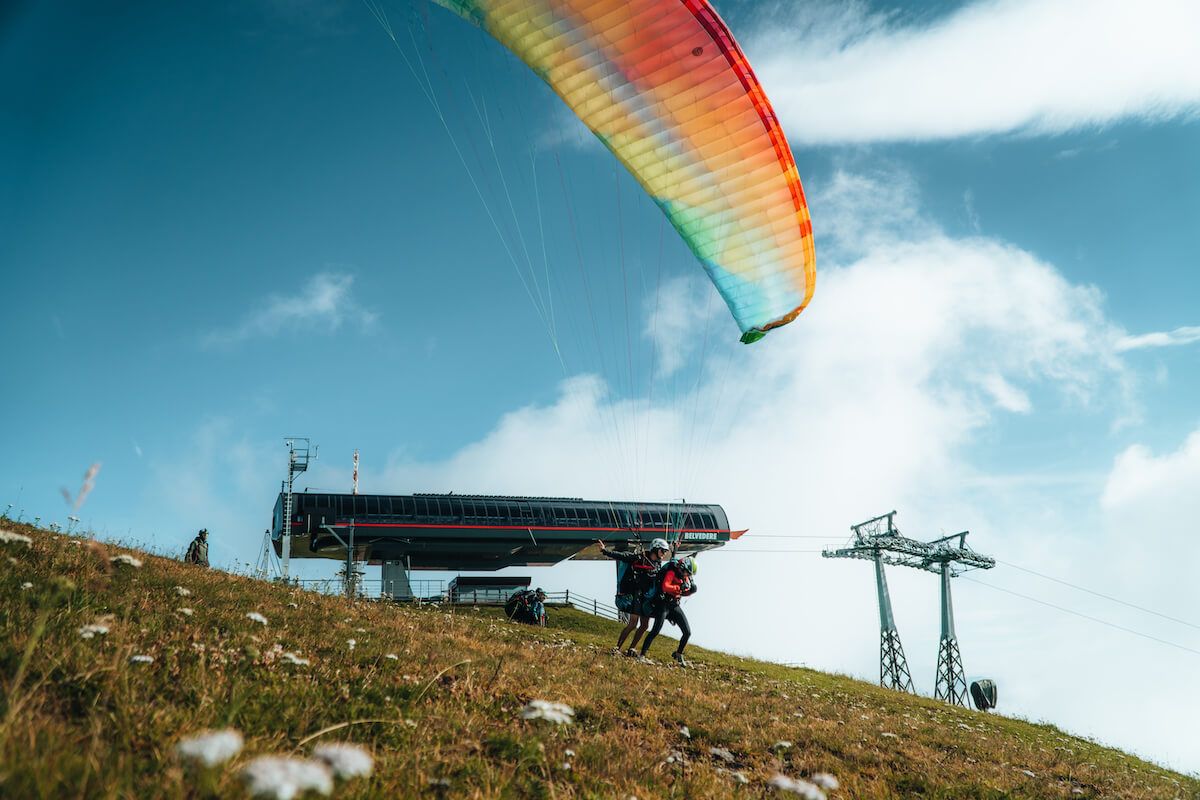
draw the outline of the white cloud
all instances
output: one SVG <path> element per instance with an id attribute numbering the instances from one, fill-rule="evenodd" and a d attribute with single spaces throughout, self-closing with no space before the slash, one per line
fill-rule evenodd
<path id="1" fill-rule="evenodd" d="M 226 328 L 211 331 L 202 339 L 206 347 L 226 346 L 255 338 L 275 336 L 287 330 L 336 330 L 349 323 L 365 329 L 373 325 L 377 318 L 377 314 L 360 306 L 351 294 L 354 279 L 351 274 L 324 272 L 312 277 L 295 295 L 270 295 L 256 308 L 249 312 L 238 322 Z"/>
<path id="2" fill-rule="evenodd" d="M 1014 386 L 999 373 L 991 373 L 982 379 L 982 386 L 991 396 L 1000 408 L 1016 413 L 1029 413 L 1032 409 L 1032 403 L 1027 393 Z"/>
<path id="3" fill-rule="evenodd" d="M 1192 326 L 1178 327 L 1171 331 L 1155 332 L 1144 334 L 1123 336 L 1116 341 L 1116 349 L 1121 352 L 1143 349 L 1184 345 L 1200 341 L 1200 327 Z"/>
<path id="4" fill-rule="evenodd" d="M 1121 0 L 982 0 L 930 20 L 864 11 L 862 5 L 828 5 L 824 13 L 796 5 L 783 6 L 757 36 L 748 37 L 748 51 L 792 141 L 805 144 L 938 139 L 1014 132 L 1057 133 L 1130 119 L 1156 120 L 1195 116 L 1200 106 L 1200 6 L 1190 0 L 1149 0 L 1135 4 Z"/>

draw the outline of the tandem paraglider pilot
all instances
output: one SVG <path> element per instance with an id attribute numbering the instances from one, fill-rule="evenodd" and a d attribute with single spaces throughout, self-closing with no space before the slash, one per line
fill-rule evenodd
<path id="1" fill-rule="evenodd" d="M 199 565 L 205 567 L 209 567 L 208 550 L 208 533 L 206 529 L 201 529 L 189 545 L 185 557 L 185 562 Z"/>

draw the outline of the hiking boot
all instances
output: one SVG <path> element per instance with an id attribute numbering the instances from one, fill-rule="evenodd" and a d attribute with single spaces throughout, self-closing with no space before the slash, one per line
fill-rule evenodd
<path id="1" fill-rule="evenodd" d="M 629 648 L 624 651 L 623 655 L 627 657 L 636 658 L 639 656 L 638 651 L 633 648 Z"/>
<path id="2" fill-rule="evenodd" d="M 681 652 L 674 652 L 672 655 L 673 660 L 674 660 L 682 667 L 687 667 L 688 665 Z"/>

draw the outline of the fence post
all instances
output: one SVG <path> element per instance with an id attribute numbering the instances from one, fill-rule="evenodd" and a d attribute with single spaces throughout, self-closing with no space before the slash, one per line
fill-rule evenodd
<path id="1" fill-rule="evenodd" d="M 564 603 L 568 605 L 570 604 L 569 589 L 567 589 L 564 593 Z"/>
<path id="2" fill-rule="evenodd" d="M 593 615 L 598 615 L 597 608 L 597 600 L 593 599 Z"/>

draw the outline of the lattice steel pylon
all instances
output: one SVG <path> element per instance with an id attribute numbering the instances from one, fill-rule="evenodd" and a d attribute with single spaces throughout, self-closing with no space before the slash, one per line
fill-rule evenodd
<path id="1" fill-rule="evenodd" d="M 823 557 L 873 559 L 876 564 L 881 620 L 881 684 L 887 686 L 887 679 L 895 680 L 896 672 L 888 672 L 888 624 L 891 620 L 891 608 L 883 572 L 883 564 L 917 568 L 939 574 L 941 579 L 941 635 L 934 697 L 956 705 L 966 706 L 966 679 L 954 624 L 951 590 L 951 578 L 967 569 L 989 569 L 995 566 L 995 560 L 977 553 L 966 545 L 966 531 L 929 542 L 923 542 L 902 536 L 894 525 L 894 511 L 852 527 L 855 535 L 848 547 L 823 552 Z M 905 677 L 907 672 L 897 633 L 894 637 Z"/>
<path id="2" fill-rule="evenodd" d="M 291 528 L 293 516 L 293 486 L 296 475 L 306 471 L 310 463 L 310 439 L 301 437 L 288 437 L 284 440 L 289 452 L 288 467 L 288 475 L 283 487 L 285 496 L 283 508 L 283 524 L 280 565 L 281 577 L 286 580 L 289 576 L 291 544 Z M 311 454 L 315 459 L 315 452 Z"/>
<path id="3" fill-rule="evenodd" d="M 823 556 L 833 558 L 849 557 L 856 558 L 871 558 L 875 565 L 877 593 L 880 621 L 880 685 L 894 690 L 915 693 L 907 663 L 894 618 L 884 568 L 883 550 L 879 545 L 879 539 L 898 536 L 899 532 L 894 528 L 894 512 L 875 518 L 851 527 L 855 535 L 854 544 L 849 548 L 836 551 L 824 551 Z"/>

